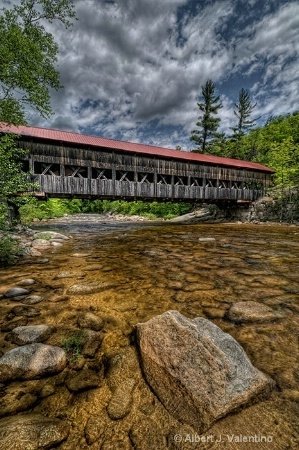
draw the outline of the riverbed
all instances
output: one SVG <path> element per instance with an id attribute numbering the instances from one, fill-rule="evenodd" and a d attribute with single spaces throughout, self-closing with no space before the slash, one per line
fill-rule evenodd
<path id="1" fill-rule="evenodd" d="M 62 449 L 176 449 L 295 449 L 298 443 L 298 371 L 299 257 L 299 228 L 290 226 L 237 224 L 210 224 L 190 225 L 138 223 L 89 222 L 86 218 L 71 222 L 66 218 L 51 224 L 50 228 L 73 236 L 62 247 L 51 251 L 42 258 L 31 258 L 16 266 L 0 270 L 1 292 L 23 279 L 32 278 L 37 282 L 30 288 L 33 295 L 42 295 L 43 301 L 37 305 L 38 316 L 7 319 L 14 302 L 1 299 L 1 314 L 2 326 L 13 320 L 28 324 L 49 324 L 55 326 L 56 331 L 48 340 L 49 344 L 60 345 L 78 328 L 78 316 L 87 311 L 103 316 L 106 324 L 101 336 L 102 342 L 96 358 L 90 358 L 95 365 L 100 360 L 103 365 L 102 382 L 97 388 L 77 393 L 70 392 L 61 380 L 55 381 L 51 395 L 39 396 L 29 410 L 68 421 L 71 425 L 70 437 L 58 447 Z M 275 380 L 276 387 L 269 397 L 217 422 L 205 435 L 213 437 L 196 443 L 196 432 L 172 418 L 147 386 L 142 375 L 136 350 L 134 326 L 168 310 L 177 310 L 189 318 L 200 316 L 210 319 L 224 331 L 230 333 L 243 347 L 254 365 Z M 227 311 L 234 302 L 255 301 L 271 307 L 281 318 L 272 322 L 235 323 L 227 319 Z M 107 415 L 107 408 L 114 385 L 126 378 L 136 377 L 136 386 L 133 392 L 129 411 L 123 419 L 113 420 Z M 72 286 L 80 284 L 92 286 L 102 282 L 107 286 L 100 292 L 85 294 L 72 294 Z M 7 332 L 2 331 L 0 343 L 3 352 L 15 347 L 6 337 Z M 242 441 L 242 436 L 266 437 L 251 443 Z M 47 230 L 48 224 L 37 227 Z M 91 435 L 94 429 L 99 430 L 97 435 Z M 182 436 L 182 441 L 178 442 L 176 435 Z M 119 367 L 121 357 L 125 363 Z"/>

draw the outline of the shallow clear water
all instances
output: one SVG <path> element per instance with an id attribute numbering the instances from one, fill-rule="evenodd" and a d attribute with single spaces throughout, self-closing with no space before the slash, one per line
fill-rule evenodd
<path id="1" fill-rule="evenodd" d="M 33 291 L 44 295 L 47 300 L 37 305 L 42 314 L 37 318 L 30 318 L 28 323 L 52 323 L 58 328 L 50 343 L 57 343 L 65 331 L 76 327 L 77 314 L 90 309 L 110 317 L 111 326 L 106 330 L 102 345 L 102 352 L 108 360 L 134 345 L 132 334 L 135 324 L 174 308 L 188 317 L 202 316 L 209 318 L 225 331 L 229 333 L 243 346 L 254 365 L 272 377 L 278 386 L 268 399 L 217 422 L 208 433 L 215 436 L 264 434 L 272 437 L 270 442 L 254 444 L 229 442 L 227 437 L 221 442 L 175 444 L 167 441 L 168 448 L 214 448 L 243 449 L 260 448 L 289 449 L 296 448 L 296 418 L 299 395 L 298 384 L 299 245 L 299 227 L 226 224 L 216 225 L 161 225 L 151 226 L 143 224 L 91 225 L 87 228 L 83 224 L 62 225 L 56 230 L 69 233 L 74 237 L 65 246 L 49 255 L 49 262 L 45 264 L 31 262 L 0 271 L 2 290 L 23 278 L 35 278 L 38 282 Z M 144 412 L 140 406 L 151 395 L 142 380 L 136 392 L 131 413 L 124 419 L 117 422 L 106 419 L 110 433 L 102 445 L 87 446 L 84 436 L 84 428 L 87 418 L 93 414 L 104 416 L 109 395 L 105 380 L 100 388 L 74 396 L 68 394 L 60 387 L 55 394 L 40 401 L 33 410 L 57 416 L 58 412 L 72 421 L 74 425 L 69 439 L 60 447 L 65 449 L 78 448 L 132 448 L 128 435 L 131 424 Z M 268 305 L 283 316 L 279 321 L 237 325 L 226 319 L 226 313 L 232 302 L 253 300 Z M 110 283 L 107 289 L 99 293 L 84 295 L 71 295 L 67 302 L 51 302 L 51 296 L 65 294 L 68 288 L 75 284 L 88 284 L 101 281 Z M 149 416 L 155 425 L 159 426 L 164 437 L 174 430 L 185 432 L 182 426 L 171 421 L 164 409 L 158 405 Z M 2 318 L 10 311 L 11 302 L 1 301 Z M 1 341 L 4 350 L 11 348 L 2 332 Z M 61 272 L 69 271 L 68 278 L 60 278 Z M 215 241 L 201 241 L 202 238 L 215 238 Z M 116 442 L 116 435 L 125 437 Z M 152 448 L 147 441 L 143 448 Z"/>

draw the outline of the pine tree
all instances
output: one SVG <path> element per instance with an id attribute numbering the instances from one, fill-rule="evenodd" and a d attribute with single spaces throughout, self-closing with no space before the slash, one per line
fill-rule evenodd
<path id="1" fill-rule="evenodd" d="M 246 133 L 249 129 L 253 127 L 256 121 L 250 119 L 252 112 L 256 105 L 252 103 L 249 92 L 245 89 L 242 88 L 239 93 L 238 103 L 235 103 L 235 108 L 234 113 L 238 120 L 237 126 L 232 128 L 233 132 L 233 138 L 237 140 Z"/>
<path id="2" fill-rule="evenodd" d="M 220 120 L 217 116 L 218 111 L 222 106 L 220 99 L 220 97 L 216 95 L 215 90 L 215 85 L 212 80 L 208 80 L 202 87 L 202 93 L 203 101 L 196 103 L 201 113 L 197 122 L 196 125 L 198 128 L 192 131 L 191 140 L 195 142 L 198 146 L 196 151 L 206 152 L 214 139 L 219 137 L 219 133 L 217 131 L 219 126 Z"/>

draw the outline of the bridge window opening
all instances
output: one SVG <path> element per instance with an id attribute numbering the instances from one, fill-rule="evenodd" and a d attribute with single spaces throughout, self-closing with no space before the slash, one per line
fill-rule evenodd
<path id="1" fill-rule="evenodd" d="M 111 180 L 112 180 L 112 170 L 108 169 L 100 168 L 92 168 L 92 179 Z"/>
<path id="2" fill-rule="evenodd" d="M 179 177 L 181 176 L 175 176 L 174 179 L 174 184 L 177 186 L 181 185 L 186 186 L 188 186 L 188 177 L 183 177 L 185 176 Z"/>
<path id="3" fill-rule="evenodd" d="M 235 181 L 233 181 L 231 185 L 231 189 L 241 189 L 242 185 L 241 182 Z"/>
<path id="4" fill-rule="evenodd" d="M 50 164 L 39 162 L 34 162 L 34 174 L 46 175 L 59 176 L 60 176 L 60 168 L 59 164 Z"/>
<path id="5" fill-rule="evenodd" d="M 229 188 L 229 182 L 226 180 L 219 180 L 219 189 L 224 189 Z"/>
<path id="6" fill-rule="evenodd" d="M 204 180 L 202 179 L 204 178 L 197 178 L 191 177 L 191 186 L 194 187 L 192 186 L 199 187 L 203 187 Z"/>
<path id="7" fill-rule="evenodd" d="M 138 173 L 137 176 L 138 182 L 143 183 L 148 183 L 146 184 L 153 183 L 154 183 L 154 174 L 152 173 Z"/>
<path id="8" fill-rule="evenodd" d="M 263 188 L 263 183 L 252 180 L 251 180 L 244 183 L 244 189 L 258 190 L 262 190 Z"/>
<path id="9" fill-rule="evenodd" d="M 26 161 L 22 161 L 21 166 L 22 171 L 28 173 L 29 171 L 29 162 L 28 160 Z"/>
<path id="10" fill-rule="evenodd" d="M 206 182 L 206 187 L 217 187 L 217 180 L 215 179 L 207 179 Z"/>
<path id="11" fill-rule="evenodd" d="M 66 177 L 83 178 L 87 178 L 88 176 L 88 172 L 87 167 L 73 166 L 65 166 L 65 175 Z"/>
<path id="12" fill-rule="evenodd" d="M 133 182 L 135 178 L 134 177 L 134 172 L 118 171 L 116 171 L 116 180 L 119 181 L 124 181 Z"/>
<path id="13" fill-rule="evenodd" d="M 171 185 L 172 179 L 171 175 L 164 175 L 158 174 L 157 177 L 157 184 L 160 184 Z"/>

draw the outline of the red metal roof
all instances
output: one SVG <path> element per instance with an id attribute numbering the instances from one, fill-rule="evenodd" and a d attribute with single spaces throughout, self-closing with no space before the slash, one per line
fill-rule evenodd
<path id="1" fill-rule="evenodd" d="M 274 173 L 274 170 L 258 163 L 235 159 L 215 156 L 208 154 L 203 154 L 178 150 L 164 148 L 150 145 L 135 143 L 104 138 L 99 136 L 94 136 L 52 129 L 36 127 L 16 126 L 4 124 L 0 124 L 0 132 L 9 132 L 24 136 L 51 141 L 57 141 L 70 144 L 83 145 L 99 148 L 107 148 L 120 151 L 138 153 L 151 156 L 157 156 L 194 162 L 214 165 L 227 166 L 242 169 L 246 169 L 270 173 Z"/>

